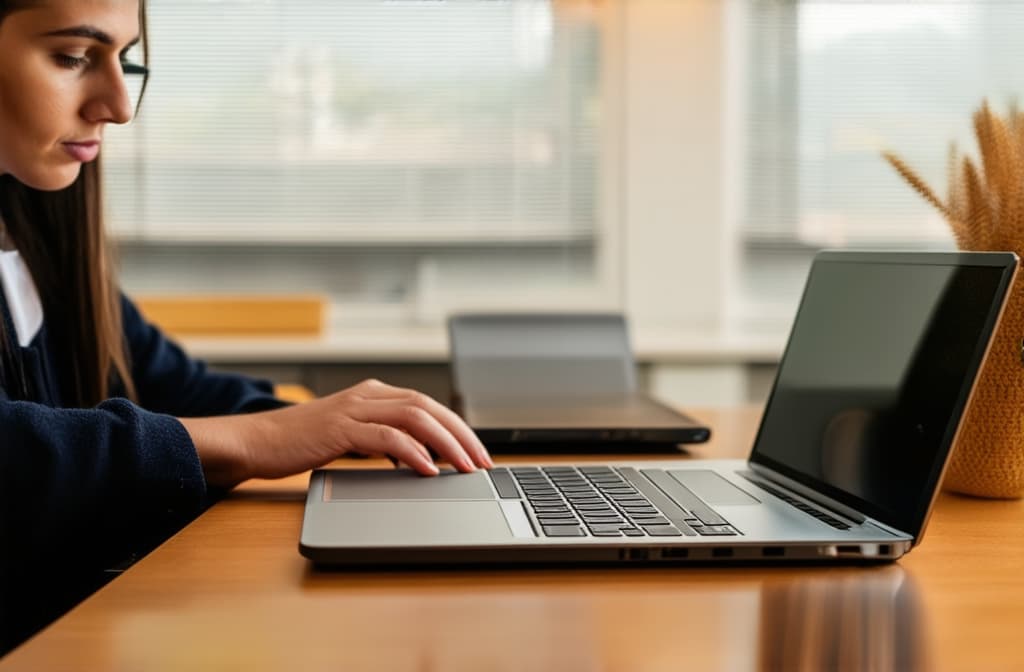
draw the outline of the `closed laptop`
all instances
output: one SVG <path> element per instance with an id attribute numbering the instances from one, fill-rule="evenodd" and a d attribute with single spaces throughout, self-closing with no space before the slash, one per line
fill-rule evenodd
<path id="1" fill-rule="evenodd" d="M 706 441 L 711 430 L 697 420 L 648 396 L 638 389 L 635 364 L 624 316 L 616 314 L 463 314 L 449 319 L 449 336 L 455 407 L 480 438 L 495 452 L 510 444 L 545 444 L 548 451 L 600 444 L 616 444 L 623 449 L 644 448 L 644 444 L 670 445 Z"/>

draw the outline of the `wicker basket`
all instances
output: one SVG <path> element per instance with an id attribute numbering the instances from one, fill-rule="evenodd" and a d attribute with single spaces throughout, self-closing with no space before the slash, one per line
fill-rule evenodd
<path id="1" fill-rule="evenodd" d="M 993 339 L 989 353 L 979 373 L 973 397 L 951 457 L 944 482 L 944 489 L 977 496 L 997 498 L 1018 498 L 1024 495 L 1024 363 L 1022 359 L 1022 344 L 1024 334 L 1024 276 L 1018 275 L 1009 295 L 1006 307 Z"/>

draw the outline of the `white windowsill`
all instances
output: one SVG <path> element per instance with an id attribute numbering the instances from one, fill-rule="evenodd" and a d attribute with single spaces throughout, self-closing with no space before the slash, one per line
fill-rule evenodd
<path id="1" fill-rule="evenodd" d="M 357 362 L 440 363 L 448 360 L 447 338 L 443 326 L 412 326 L 380 328 L 350 328 L 320 337 L 196 337 L 181 339 L 181 343 L 192 356 L 224 363 L 334 363 Z M 643 363 L 677 364 L 758 363 L 773 364 L 779 361 L 785 342 L 785 333 L 739 333 L 662 329 L 634 333 L 632 338 L 636 361 Z"/>

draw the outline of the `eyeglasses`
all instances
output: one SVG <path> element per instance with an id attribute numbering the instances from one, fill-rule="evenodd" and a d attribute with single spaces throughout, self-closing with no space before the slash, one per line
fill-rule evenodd
<path id="1" fill-rule="evenodd" d="M 140 104 L 145 90 L 149 75 L 149 69 L 145 66 L 139 64 L 127 62 L 122 62 L 122 69 L 129 98 L 133 111 L 133 119 L 137 116 Z"/>

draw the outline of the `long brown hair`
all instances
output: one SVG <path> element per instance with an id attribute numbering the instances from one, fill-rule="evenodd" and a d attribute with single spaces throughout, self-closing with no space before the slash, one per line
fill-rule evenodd
<path id="1" fill-rule="evenodd" d="M 107 399 L 118 382 L 128 398 L 136 398 L 122 325 L 120 294 L 115 275 L 113 252 L 105 235 L 100 163 L 98 159 L 82 166 L 79 176 L 68 188 L 51 192 L 38 190 L 22 184 L 9 174 L 0 176 L 0 215 L 9 235 L 25 262 L 37 287 L 45 314 L 50 343 L 71 387 L 64 392 L 64 404 L 87 408 Z M 5 352 L 0 364 L 0 379 L 9 385 L 21 375 L 10 352 Z M 10 13 L 34 4 L 32 0 L 0 0 L 0 23 Z M 146 54 L 145 2 L 140 0 L 140 26 L 144 59 Z M 0 349 L 8 350 L 8 341 L 3 336 L 4 325 L 0 319 Z"/>

